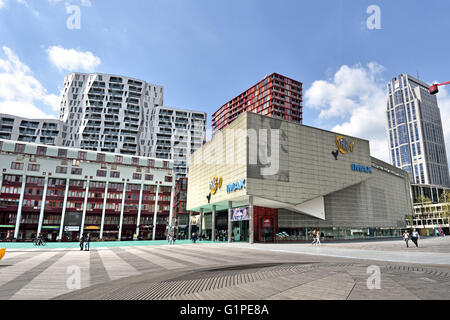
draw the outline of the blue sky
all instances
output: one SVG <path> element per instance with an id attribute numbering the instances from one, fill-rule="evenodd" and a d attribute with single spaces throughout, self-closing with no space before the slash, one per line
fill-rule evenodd
<path id="1" fill-rule="evenodd" d="M 0 63 L 20 59 L 20 66 L 29 67 L 20 76 L 34 78 L 40 91 L 24 102 L 33 105 L 44 114 L 58 116 L 56 101 L 63 83 L 63 76 L 71 71 L 93 71 L 126 75 L 164 86 L 166 106 L 207 111 L 210 125 L 211 114 L 224 103 L 272 72 L 277 72 L 302 82 L 304 87 L 304 124 L 333 129 L 371 139 L 373 153 L 384 160 L 388 159 L 382 110 L 384 106 L 384 84 L 399 73 L 419 74 L 421 79 L 428 82 L 450 80 L 449 42 L 450 20 L 450 2 L 445 0 L 417 1 L 356 1 L 332 0 L 328 1 L 198 0 L 0 0 Z M 308 93 L 314 82 L 322 80 L 344 92 L 345 97 L 355 102 L 352 109 L 342 107 L 342 114 L 332 113 L 326 101 Z M 56 55 L 52 61 L 49 49 L 54 47 L 86 54 L 92 63 L 73 62 Z M 381 11 L 381 30 L 369 30 L 366 25 L 368 6 L 377 4 Z M 81 29 L 67 29 L 66 22 L 70 15 L 66 11 L 67 5 L 77 5 L 81 11 Z M 439 97 L 444 121 L 450 111 L 450 89 Z M 5 112 L 5 103 L 20 99 L 19 94 L 2 95 L 2 84 L 0 77 L 0 112 Z M 371 108 L 377 121 L 372 126 L 362 125 L 358 115 L 366 113 L 370 120 Z M 348 89 L 352 82 L 336 83 L 336 74 L 359 83 L 357 94 Z M 30 106 L 27 110 L 31 113 L 37 111 Z M 73 54 L 74 59 L 87 56 Z M 446 127 L 447 143 L 450 138 Z M 313 92 L 319 95 L 328 92 Z"/>

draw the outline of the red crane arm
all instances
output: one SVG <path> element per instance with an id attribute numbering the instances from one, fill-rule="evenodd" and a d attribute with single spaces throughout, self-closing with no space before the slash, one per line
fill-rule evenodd
<path id="1" fill-rule="evenodd" d="M 450 84 L 450 81 L 448 81 L 443 83 L 437 84 L 435 85 L 440 86 L 441 86 L 445 85 Z"/>
<path id="2" fill-rule="evenodd" d="M 430 86 L 429 91 L 431 95 L 434 95 L 438 93 L 439 91 L 438 86 L 442 86 L 445 85 L 450 84 L 450 81 L 449 81 L 447 82 L 446 82 L 438 84 L 434 84 Z"/>

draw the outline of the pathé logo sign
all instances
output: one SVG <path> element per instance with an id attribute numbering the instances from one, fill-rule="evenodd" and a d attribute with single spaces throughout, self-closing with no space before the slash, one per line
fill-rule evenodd
<path id="1" fill-rule="evenodd" d="M 342 154 L 346 154 L 349 152 L 353 152 L 354 142 L 351 142 L 342 136 L 337 136 L 336 139 L 336 144 L 339 150 Z"/>
<path id="2" fill-rule="evenodd" d="M 219 176 L 214 175 L 211 179 L 209 183 L 209 189 L 212 195 L 215 195 L 220 188 L 221 188 L 222 184 L 222 177 L 217 177 Z"/>

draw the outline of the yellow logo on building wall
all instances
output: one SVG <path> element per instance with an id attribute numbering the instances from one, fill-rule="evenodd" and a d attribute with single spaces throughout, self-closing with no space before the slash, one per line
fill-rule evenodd
<path id="1" fill-rule="evenodd" d="M 342 154 L 346 154 L 349 152 L 353 152 L 354 142 L 350 142 L 345 138 L 342 136 L 337 136 L 336 139 L 336 144 L 338 148 L 338 149 Z"/>
<path id="2" fill-rule="evenodd" d="M 222 178 L 221 176 L 219 177 L 215 175 L 211 178 L 211 179 L 209 183 L 209 189 L 212 195 L 216 194 L 219 189 L 221 188 L 223 179 Z"/>

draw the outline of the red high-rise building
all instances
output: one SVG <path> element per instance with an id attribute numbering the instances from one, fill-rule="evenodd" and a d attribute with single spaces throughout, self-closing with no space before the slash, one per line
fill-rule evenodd
<path id="1" fill-rule="evenodd" d="M 302 122 L 302 83 L 276 73 L 273 73 L 225 104 L 213 114 L 212 123 L 213 134 L 229 125 L 232 122 L 243 112 L 252 112 L 269 116 L 274 118 L 286 120 L 301 124 Z"/>

